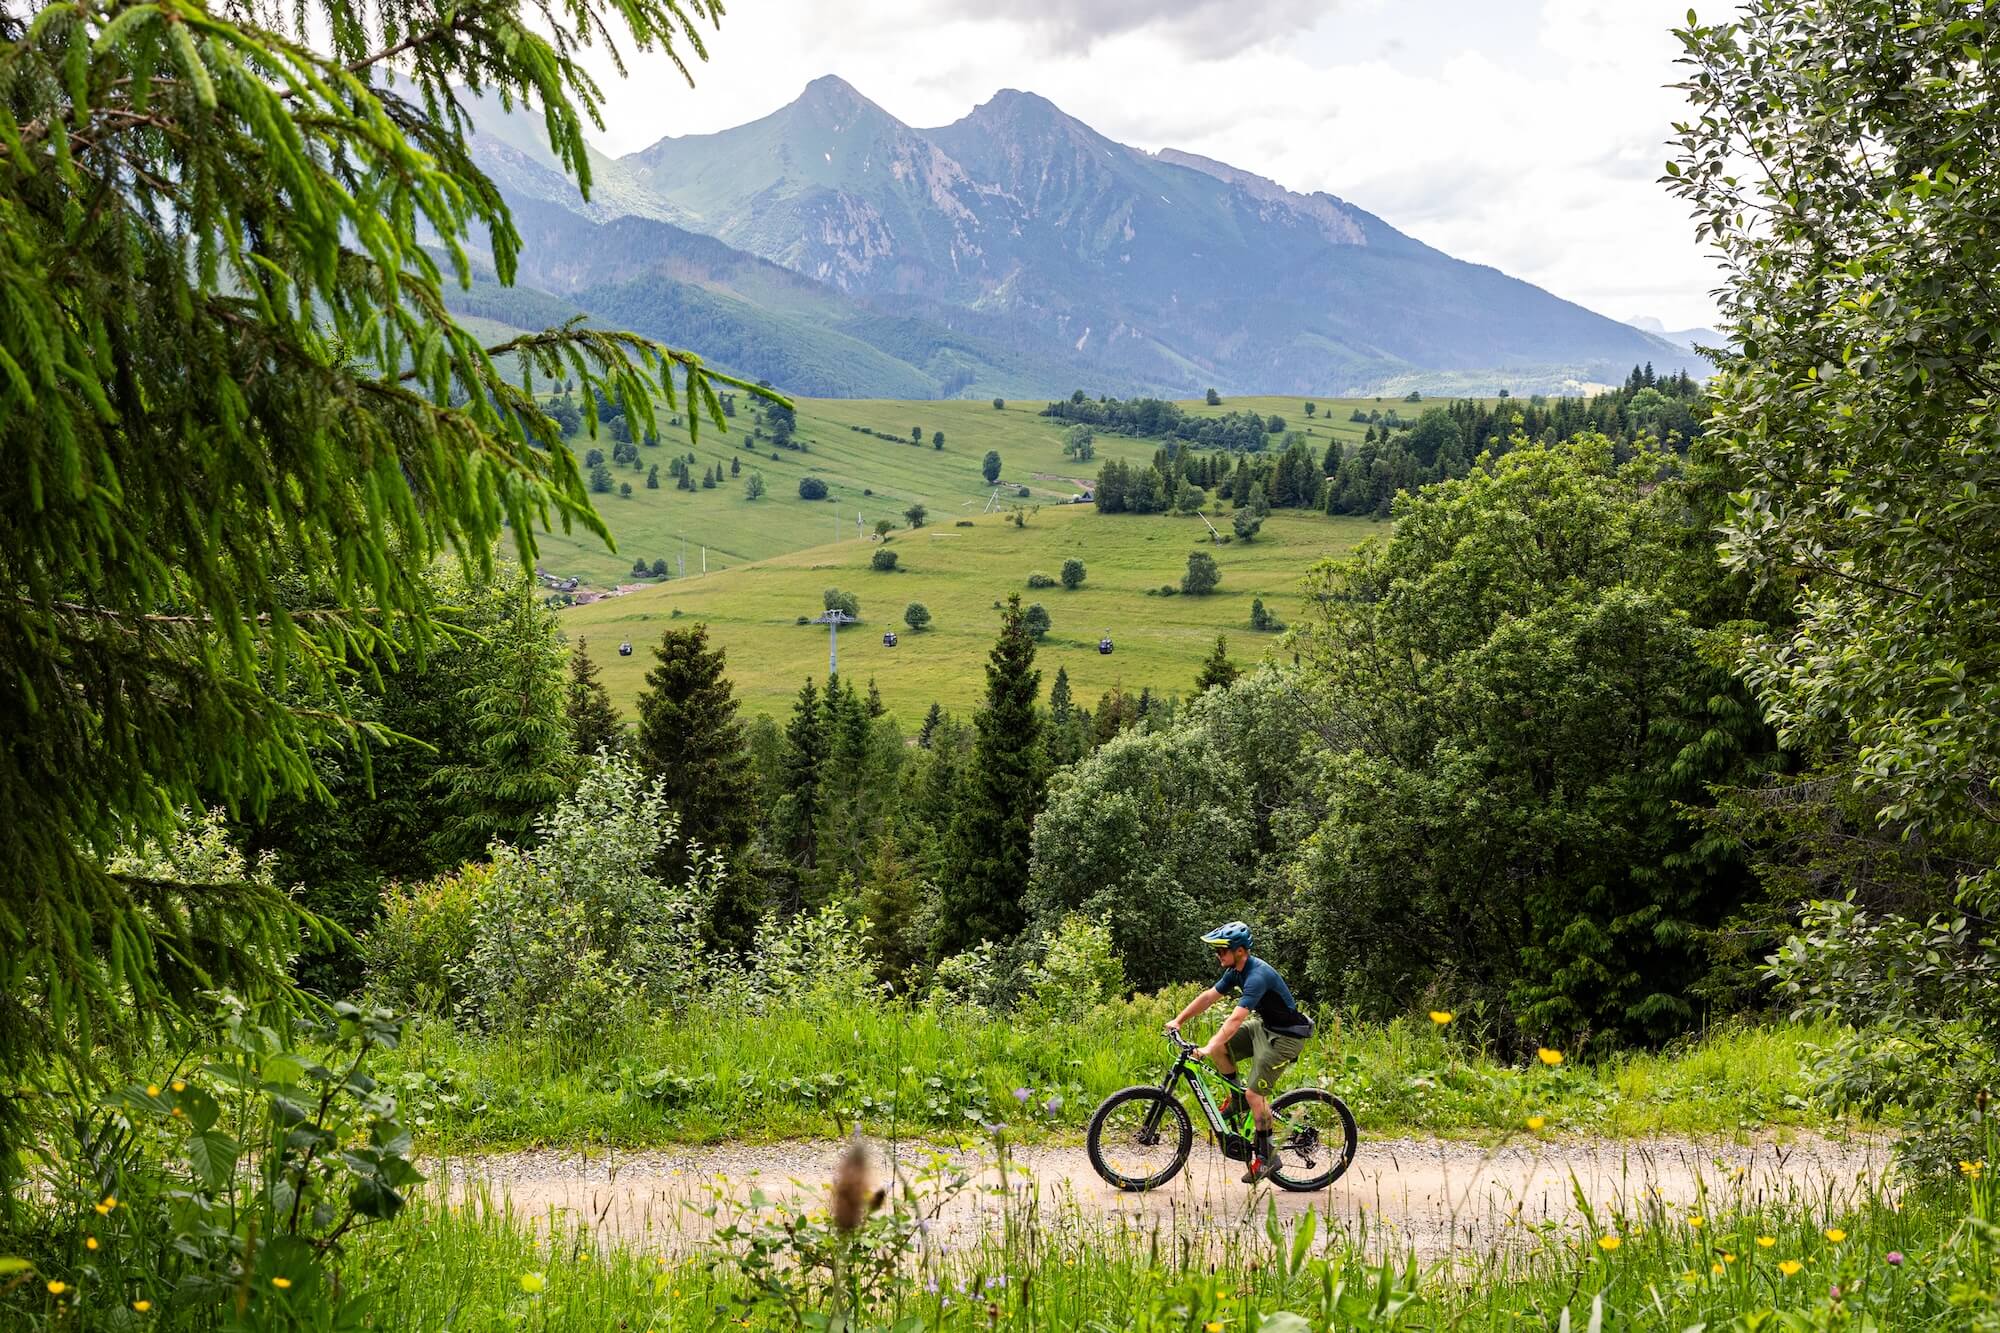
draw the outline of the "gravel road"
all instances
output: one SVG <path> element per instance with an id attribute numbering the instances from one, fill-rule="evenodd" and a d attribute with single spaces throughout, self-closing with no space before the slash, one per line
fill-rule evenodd
<path id="1" fill-rule="evenodd" d="M 1878 1138 L 1771 1140 L 1518 1138 L 1496 1145 L 1445 1139 L 1369 1139 L 1364 1135 L 1355 1164 L 1342 1179 L 1320 1194 L 1300 1195 L 1239 1184 L 1241 1169 L 1198 1139 L 1190 1167 L 1170 1185 L 1144 1195 L 1121 1194 L 1096 1178 L 1080 1146 L 1015 1147 L 1006 1176 L 977 1152 L 913 1143 L 868 1145 L 877 1180 L 902 1179 L 933 1198 L 921 1180 L 927 1170 L 972 1174 L 975 1182 L 939 1207 L 942 1235 L 960 1244 L 998 1226 L 1007 1209 L 1033 1206 L 1044 1221 L 1064 1226 L 1130 1225 L 1209 1240 L 1261 1236 L 1269 1199 L 1288 1222 L 1309 1208 L 1379 1252 L 1413 1252 L 1426 1259 L 1454 1250 L 1483 1250 L 1544 1222 L 1574 1219 L 1580 1195 L 1597 1209 L 1640 1206 L 1652 1193 L 1669 1205 L 1720 1210 L 1719 1198 L 1752 1200 L 1795 1193 L 1837 1201 L 1881 1180 L 1889 1164 L 1889 1143 Z M 460 1159 L 445 1170 L 456 1199 L 480 1196 L 530 1218 L 589 1224 L 600 1238 L 665 1253 L 686 1252 L 756 1191 L 767 1199 L 815 1206 L 824 1199 L 844 1142 L 815 1141 L 752 1145 L 730 1144 L 618 1153 L 542 1150 Z"/>

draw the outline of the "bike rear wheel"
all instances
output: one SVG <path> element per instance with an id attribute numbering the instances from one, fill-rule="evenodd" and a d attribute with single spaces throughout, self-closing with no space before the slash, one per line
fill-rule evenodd
<path id="1" fill-rule="evenodd" d="M 1340 1099 L 1324 1089 L 1300 1087 L 1273 1100 L 1273 1113 L 1281 1122 L 1275 1137 L 1276 1158 L 1268 1178 L 1283 1190 L 1307 1193 L 1325 1188 L 1344 1175 L 1356 1155 L 1359 1131 L 1351 1112 Z"/>
<path id="2" fill-rule="evenodd" d="M 1093 1115 L 1086 1134 L 1089 1162 L 1104 1181 L 1123 1191 L 1140 1192 L 1156 1188 L 1172 1180 L 1187 1164 L 1193 1143 L 1193 1127 L 1187 1111 L 1177 1099 L 1157 1087 L 1141 1086 L 1124 1089 L 1110 1096 Z"/>

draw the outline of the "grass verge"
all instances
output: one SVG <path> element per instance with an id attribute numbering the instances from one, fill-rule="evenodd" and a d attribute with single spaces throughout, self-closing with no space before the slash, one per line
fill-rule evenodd
<path id="1" fill-rule="evenodd" d="M 904 1133 L 980 1135 L 982 1125 L 1005 1123 L 1027 1136 L 1076 1136 L 1099 1101 L 1118 1088 L 1159 1079 L 1171 1056 L 1157 1033 L 1175 1004 L 1164 995 L 1102 1005 L 1060 1025 L 1040 1024 L 961 1010 L 884 1003 L 824 1008 L 802 1003 L 759 1016 L 693 1011 L 615 1025 L 583 1041 L 469 1034 L 437 1020 L 411 1025 L 402 1048 L 382 1058 L 377 1075 L 398 1092 L 419 1132 L 434 1146 L 467 1149 L 594 1143 L 630 1147 L 719 1140 L 825 1137 L 853 1128 L 886 1133 L 893 1116 Z M 1807 1071 L 1814 1047 L 1832 1040 L 1832 1030 L 1792 1025 L 1724 1027 L 1662 1053 L 1626 1055 L 1598 1066 L 1509 1063 L 1469 1047 L 1429 1023 L 1327 1023 L 1286 1081 L 1329 1087 L 1349 1102 L 1367 1135 L 1514 1133 L 1538 1116 L 1544 1133 L 1749 1135 L 1770 1128 L 1831 1129 L 1834 1121 L 1809 1099 Z"/>

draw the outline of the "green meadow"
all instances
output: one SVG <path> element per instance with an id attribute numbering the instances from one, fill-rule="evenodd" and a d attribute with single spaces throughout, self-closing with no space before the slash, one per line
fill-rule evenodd
<path id="1" fill-rule="evenodd" d="M 632 561 L 666 559 L 672 578 L 562 614 L 567 633 L 588 639 L 615 701 L 629 712 L 649 661 L 646 650 L 674 617 L 703 621 L 729 653 L 732 677 L 751 712 L 783 713 L 804 679 L 827 671 L 827 633 L 795 622 L 819 613 L 823 589 L 834 585 L 860 596 L 864 623 L 842 634 L 843 672 L 876 683 L 892 713 L 912 725 L 936 700 L 957 711 L 975 705 L 983 686 L 982 665 L 998 625 L 995 604 L 1017 590 L 1053 617 L 1041 654 L 1046 684 L 1063 665 L 1086 706 L 1109 688 L 1185 693 L 1218 632 L 1229 634 L 1231 657 L 1248 666 L 1272 648 L 1276 636 L 1250 631 L 1251 603 L 1260 597 L 1282 621 L 1295 617 L 1300 577 L 1315 560 L 1347 551 L 1382 528 L 1374 522 L 1280 511 L 1253 543 L 1212 544 L 1200 518 L 1100 514 L 1076 500 L 1106 459 L 1148 460 L 1161 442 L 1098 434 L 1089 464 L 1062 456 L 1063 427 L 1033 401 L 798 400 L 797 451 L 757 439 L 755 403 L 742 394 L 724 432 L 705 421 L 691 439 L 684 414 L 661 410 L 661 445 L 640 448 L 641 470 L 612 469 L 633 491 L 596 497 L 614 544 L 581 532 L 540 534 L 540 567 L 599 590 L 632 583 Z M 1357 442 L 1367 427 L 1349 419 L 1356 409 L 1413 413 L 1415 405 L 1380 399 L 1319 400 L 1310 419 L 1300 397 L 1260 397 L 1180 404 L 1191 413 L 1277 415 L 1315 441 Z M 1162 585 L 1178 585 L 1190 549 L 1214 553 L 1224 572 L 1221 588 L 1204 598 L 1158 597 Z M 719 464 L 725 478 L 715 489 L 676 490 L 665 463 L 689 451 L 696 455 L 695 475 Z M 1084 560 L 1089 576 L 1080 590 L 1026 588 L 1032 570 L 1055 576 L 1069 556 Z M 871 570 L 879 520 L 895 523 L 896 573 Z M 934 618 L 928 631 L 908 633 L 902 611 L 911 600 L 925 603 Z M 986 484 L 980 466 L 989 449 L 1002 455 L 1001 486 Z M 797 487 L 806 475 L 827 483 L 827 501 L 803 501 Z M 929 511 L 925 528 L 909 531 L 903 512 L 919 502 Z M 753 469 L 765 477 L 766 495 L 747 500 L 743 485 Z M 661 466 L 661 488 L 646 489 L 644 467 Z M 1116 651 L 1101 656 L 1097 640 L 1108 633 Z M 895 649 L 880 640 L 891 629 L 901 638 Z M 630 641 L 636 652 L 620 658 L 615 645 Z"/>
<path id="2" fill-rule="evenodd" d="M 540 565 L 554 574 L 580 576 L 589 587 L 608 588 L 628 579 L 634 560 L 665 558 L 676 566 L 685 540 L 689 573 L 699 571 L 704 546 L 711 572 L 852 537 L 885 518 L 902 527 L 905 509 L 922 502 L 936 524 L 1016 504 L 1050 504 L 1076 498 L 1106 459 L 1149 460 L 1161 442 L 1099 434 L 1094 461 L 1082 464 L 1062 456 L 1062 423 L 1040 416 L 1044 400 L 1009 401 L 997 411 L 989 401 L 797 400 L 797 437 L 807 451 L 783 450 L 755 437 L 754 400 L 738 394 L 738 414 L 720 432 L 705 418 L 691 439 L 684 411 L 660 410 L 660 446 L 640 449 L 641 469 L 613 468 L 614 482 L 630 482 L 633 494 L 596 496 L 598 510 L 612 531 L 614 548 L 584 531 L 539 534 Z M 1323 447 L 1326 440 L 1358 441 L 1367 427 L 1348 419 L 1356 408 L 1413 415 L 1418 407 L 1395 400 L 1316 400 L 1317 415 L 1307 419 L 1302 398 L 1233 398 L 1212 409 L 1197 399 L 1180 405 L 1201 416 L 1241 410 L 1279 416 Z M 696 454 L 695 475 L 719 463 L 726 476 L 715 490 L 677 491 L 666 467 L 672 454 Z M 982 479 L 981 461 L 990 449 L 1002 458 L 1000 495 Z M 828 485 L 827 501 L 800 500 L 798 483 L 816 475 Z M 752 469 L 763 473 L 768 493 L 756 502 L 744 499 L 744 483 Z M 660 466 L 661 489 L 645 489 L 646 467 Z M 856 431 L 855 426 L 897 437 L 892 441 Z M 580 454 L 594 443 L 580 437 L 574 446 Z M 946 436 L 942 450 L 931 443 L 939 430 Z M 921 428 L 922 444 L 911 443 L 912 428 Z M 738 475 L 727 475 L 732 459 L 741 463 Z"/>
<path id="3" fill-rule="evenodd" d="M 961 713 L 976 706 L 984 687 L 983 665 L 1000 623 L 995 604 L 1014 592 L 1047 608 L 1052 624 L 1038 655 L 1045 690 L 1064 667 L 1078 701 L 1089 707 L 1109 688 L 1186 694 L 1218 632 L 1228 635 L 1231 658 L 1246 667 L 1274 648 L 1279 636 L 1249 629 L 1254 598 L 1286 622 L 1299 611 L 1299 578 L 1316 559 L 1344 552 L 1386 528 L 1369 520 L 1275 512 L 1254 542 L 1211 543 L 1199 517 L 1099 515 L 1091 505 L 1044 506 L 1017 528 L 1007 516 L 990 515 L 893 533 L 887 548 L 899 556 L 894 573 L 870 569 L 877 542 L 851 539 L 739 567 L 669 581 L 560 613 L 567 634 L 586 639 L 614 700 L 628 711 L 642 686 L 651 646 L 669 624 L 702 621 L 728 654 L 730 675 L 748 711 L 782 715 L 807 676 L 823 677 L 828 667 L 828 630 L 796 620 L 821 613 L 823 589 L 834 586 L 858 595 L 863 621 L 840 632 L 840 669 L 849 679 L 875 681 L 890 712 L 907 726 L 920 720 L 933 700 Z M 1190 550 L 1212 552 L 1223 574 L 1218 590 L 1204 597 L 1158 595 L 1162 585 L 1178 585 Z M 1080 589 L 1027 589 L 1030 571 L 1056 576 L 1068 556 L 1084 561 L 1088 576 Z M 909 633 L 902 616 L 911 601 L 922 602 L 933 615 L 930 629 Z M 1111 656 L 1097 649 L 1105 634 L 1115 642 Z M 889 629 L 900 636 L 895 648 L 881 642 Z M 620 657 L 616 645 L 632 642 L 633 656 Z"/>

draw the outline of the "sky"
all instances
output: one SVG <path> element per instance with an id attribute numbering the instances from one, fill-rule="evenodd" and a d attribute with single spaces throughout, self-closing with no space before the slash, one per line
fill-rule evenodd
<path id="1" fill-rule="evenodd" d="M 1326 190 L 1459 259 L 1491 265 L 1613 318 L 1656 317 L 1672 330 L 1712 323 L 1715 275 L 1683 206 L 1658 186 L 1673 120 L 1683 113 L 1671 26 L 1684 20 L 1689 0 L 1020 0 L 1005 6 L 981 0 L 732 0 L 689 89 L 660 54 L 630 56 L 625 80 L 602 65 L 607 127 L 592 140 L 616 156 L 668 136 L 711 132 L 763 116 L 794 99 L 811 78 L 835 73 L 902 121 L 922 128 L 952 122 L 1004 87 L 1036 92 L 1112 139 L 1150 150 L 1175 146 L 1267 176 L 1296 191 Z M 1722 4 L 1708 3 L 1703 18 L 1722 17 Z"/>

